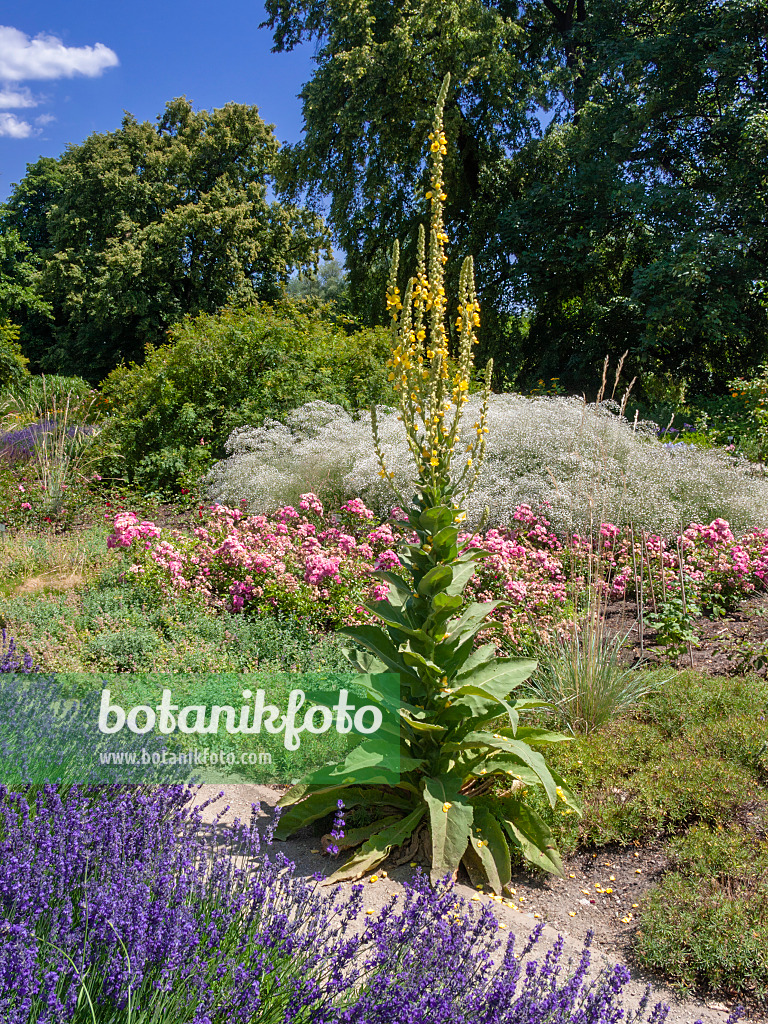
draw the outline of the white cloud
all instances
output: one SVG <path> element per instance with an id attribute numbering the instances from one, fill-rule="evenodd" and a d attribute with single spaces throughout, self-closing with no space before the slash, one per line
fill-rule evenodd
<path id="1" fill-rule="evenodd" d="M 28 122 L 18 119 L 15 115 L 8 113 L 0 112 L 0 137 L 4 136 L 17 139 L 29 138 L 35 131 Z"/>
<path id="2" fill-rule="evenodd" d="M 33 96 L 29 90 L 23 87 L 19 88 L 0 88 L 0 109 L 19 108 L 29 108 L 37 106 L 40 100 Z"/>
<path id="3" fill-rule="evenodd" d="M 51 114 L 42 114 L 35 118 L 35 124 L 41 127 L 46 125 L 52 122 L 56 121 L 56 117 Z"/>
<path id="4" fill-rule="evenodd" d="M 79 75 L 94 77 L 119 63 L 116 53 L 100 42 L 92 46 L 68 47 L 57 37 L 41 33 L 33 38 L 12 27 L 0 25 L 0 81 L 17 82 L 26 80 L 67 78 Z"/>

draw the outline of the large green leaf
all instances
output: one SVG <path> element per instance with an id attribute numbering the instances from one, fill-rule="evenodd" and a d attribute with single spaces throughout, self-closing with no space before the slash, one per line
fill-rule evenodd
<path id="1" fill-rule="evenodd" d="M 573 738 L 563 733 L 553 732 L 545 729 L 525 726 L 520 726 L 514 734 L 514 738 L 530 744 L 538 744 L 566 742 L 570 742 Z M 499 731 L 502 735 L 506 735 L 512 731 L 502 727 Z"/>
<path id="2" fill-rule="evenodd" d="M 440 506 L 424 510 L 419 516 L 419 526 L 433 535 L 452 524 L 455 513 L 451 508 L 443 506 Z"/>
<path id="3" fill-rule="evenodd" d="M 422 578 L 417 587 L 417 591 L 421 596 L 430 598 L 444 590 L 450 583 L 453 577 L 453 569 L 448 565 L 437 565 L 432 569 Z"/>
<path id="4" fill-rule="evenodd" d="M 457 542 L 458 530 L 456 527 L 446 527 L 435 534 L 432 538 L 431 544 L 432 550 L 432 556 L 444 562 L 454 561 L 458 554 L 458 546 Z"/>
<path id="5" fill-rule="evenodd" d="M 479 777 L 485 777 L 495 773 L 499 773 L 532 786 L 540 785 L 539 775 L 532 769 L 523 764 L 516 755 L 495 754 L 487 758 L 479 761 L 471 768 L 470 774 Z"/>
<path id="6" fill-rule="evenodd" d="M 436 778 L 425 778 L 422 784 L 423 798 L 429 809 L 432 847 L 432 879 L 437 880 L 448 874 L 454 877 L 470 840 L 473 817 L 473 807 L 460 792 L 460 780 L 449 776 Z"/>
<path id="7" fill-rule="evenodd" d="M 352 637 L 363 646 L 367 648 L 390 669 L 400 674 L 404 674 L 418 680 L 420 675 L 411 667 L 405 664 L 400 653 L 381 628 L 367 624 L 357 626 L 340 628 L 338 632 Z"/>
<path id="8" fill-rule="evenodd" d="M 556 785 L 543 757 L 539 752 L 535 751 L 525 743 L 504 737 L 499 734 L 484 732 L 470 732 L 459 741 L 452 741 L 443 745 L 443 752 L 464 750 L 486 746 L 516 756 L 536 773 L 547 794 L 550 803 L 553 807 L 557 801 Z"/>
<path id="9" fill-rule="evenodd" d="M 417 732 L 440 734 L 444 734 L 448 731 L 446 726 L 437 723 L 425 721 L 414 716 L 411 712 L 406 709 L 401 716 L 406 723 Z"/>
<path id="10" fill-rule="evenodd" d="M 402 805 L 404 809 L 413 805 L 402 796 L 377 788 L 356 788 L 345 786 L 326 788 L 319 792 L 308 791 L 306 785 L 300 784 L 284 795 L 277 806 L 290 808 L 280 817 L 275 833 L 276 837 L 280 839 L 285 838 L 297 830 L 337 810 L 338 799 L 342 799 L 346 808 L 362 805 L 376 807 Z M 302 792 L 299 800 L 294 800 L 294 790 Z"/>
<path id="11" fill-rule="evenodd" d="M 380 740 L 369 740 L 352 749 L 343 761 L 332 767 L 324 767 L 307 774 L 301 781 L 305 783 L 324 782 L 329 779 L 336 779 L 340 782 L 351 784 L 359 783 L 397 785 L 400 773 L 418 769 L 424 764 L 423 760 L 400 756 L 398 750 L 393 751 L 392 741 Z"/>
<path id="12" fill-rule="evenodd" d="M 489 883 L 498 895 L 502 889 L 511 880 L 511 860 L 507 838 L 497 818 L 487 807 L 475 806 L 474 810 L 473 831 L 470 849 L 480 862 Z"/>
<path id="13" fill-rule="evenodd" d="M 476 564 L 477 558 L 474 557 L 462 562 L 455 560 L 453 564 L 453 578 L 450 584 L 446 589 L 446 594 L 452 596 L 458 596 L 462 595 L 465 587 L 477 570 Z"/>
<path id="14" fill-rule="evenodd" d="M 561 858 L 556 848 L 552 834 L 545 822 L 526 804 L 517 800 L 511 818 L 502 818 L 502 824 L 515 845 L 519 848 L 526 859 L 549 872 L 564 877 Z"/>
<path id="15" fill-rule="evenodd" d="M 349 663 L 359 672 L 365 674 L 370 674 L 381 671 L 386 671 L 387 666 L 381 661 L 368 652 L 359 650 L 355 648 L 344 647 L 341 651 Z"/>
<path id="16" fill-rule="evenodd" d="M 464 682 L 470 683 L 475 686 L 480 686 L 497 696 L 506 697 L 532 674 L 537 669 L 537 662 L 526 659 L 498 658 L 476 667 L 464 668 L 457 675 L 453 685 L 459 686 Z"/>
<path id="17" fill-rule="evenodd" d="M 507 712 L 512 721 L 514 714 L 514 710 L 512 705 L 502 697 L 481 686 L 476 686 L 466 684 L 454 692 L 459 697 L 474 697 L 494 701 L 498 707 L 503 707 Z"/>
<path id="18" fill-rule="evenodd" d="M 462 605 L 463 601 L 461 595 L 450 596 L 446 593 L 437 593 L 432 598 L 432 606 L 435 612 L 442 614 L 444 613 L 449 615 L 458 610 Z"/>
<path id="19" fill-rule="evenodd" d="M 474 637 L 488 617 L 502 602 L 498 601 L 483 602 L 473 602 L 468 605 L 461 616 L 449 623 L 449 635 L 454 642 Z"/>
<path id="20" fill-rule="evenodd" d="M 393 847 L 400 846 L 409 839 L 423 818 L 426 810 L 423 804 L 407 816 L 375 833 L 352 858 L 327 879 L 327 884 L 358 879 L 384 861 Z"/>

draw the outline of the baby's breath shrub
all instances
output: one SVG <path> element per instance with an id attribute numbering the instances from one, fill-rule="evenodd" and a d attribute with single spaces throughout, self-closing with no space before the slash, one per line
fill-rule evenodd
<path id="1" fill-rule="evenodd" d="M 323 399 L 350 411 L 379 400 L 385 389 L 386 333 L 381 329 L 366 329 L 352 334 L 325 312 L 286 303 L 276 307 L 259 306 L 189 317 L 171 329 L 168 344 L 149 349 L 144 364 L 114 369 L 102 386 L 102 402 L 109 414 L 105 438 L 117 442 L 120 456 L 107 468 L 149 490 L 175 487 L 199 475 L 225 454 L 224 442 L 236 427 L 281 419 L 291 410 L 313 399 Z"/>
<path id="2" fill-rule="evenodd" d="M 634 525 L 669 535 L 691 522 L 708 522 L 722 516 L 736 532 L 768 524 L 768 479 L 753 474 L 748 463 L 718 451 L 705 451 L 691 446 L 669 449 L 655 438 L 655 425 L 630 423 L 606 402 L 597 407 L 563 396 L 533 399 L 507 394 L 490 396 L 484 459 L 475 489 L 465 504 L 469 523 L 477 524 L 486 505 L 490 510 L 489 526 L 506 526 L 517 505 L 548 503 L 547 517 L 556 529 L 584 532 L 601 521 Z M 308 489 L 327 499 L 359 497 L 382 515 L 392 504 L 392 491 L 380 474 L 380 463 L 370 444 L 371 414 L 351 416 L 342 408 L 314 403 L 287 416 L 282 424 L 266 421 L 260 428 L 234 430 L 226 444 L 227 458 L 214 466 L 208 480 L 211 498 L 233 506 L 244 497 L 253 511 L 271 511 Z M 417 468 L 396 411 L 379 406 L 376 416 L 380 443 L 395 489 L 406 492 Z M 460 435 L 464 446 L 472 442 L 483 405 L 482 395 L 469 397 Z"/>

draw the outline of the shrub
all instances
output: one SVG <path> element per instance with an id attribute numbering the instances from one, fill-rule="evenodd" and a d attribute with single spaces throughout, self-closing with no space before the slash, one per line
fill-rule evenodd
<path id="1" fill-rule="evenodd" d="M 492 395 L 488 409 L 485 459 L 475 491 L 467 505 L 468 521 L 477 525 L 486 506 L 490 508 L 490 526 L 507 526 L 513 510 L 523 502 L 535 508 L 546 504 L 547 515 L 558 530 L 588 532 L 602 521 L 621 525 L 629 523 L 669 536 L 690 522 L 709 522 L 721 516 L 741 531 L 768 523 L 768 480 L 752 474 L 749 464 L 720 451 L 707 451 L 684 445 L 683 450 L 667 448 L 655 438 L 656 425 L 636 427 L 603 405 L 596 407 L 563 397 L 530 399 L 515 395 Z M 305 414 L 300 410 L 283 424 L 267 423 L 256 429 L 242 428 L 232 433 L 227 441 L 227 458 L 214 466 L 208 480 L 210 497 L 230 505 L 246 499 L 254 510 L 269 512 L 305 489 L 309 473 L 313 489 L 323 499 L 329 486 L 345 500 L 356 495 L 382 515 L 388 506 L 390 490 L 379 474 L 379 463 L 370 446 L 370 414 L 353 419 L 344 410 L 312 407 Z M 395 412 L 381 407 L 377 416 L 382 450 L 399 491 L 407 490 L 416 468 Z M 460 443 L 470 443 L 482 400 L 475 396 L 468 402 L 466 424 Z"/>
<path id="2" fill-rule="evenodd" d="M 168 488 L 188 483 L 224 455 L 224 441 L 234 428 L 247 424 L 258 426 L 268 417 L 280 417 L 312 398 L 324 399 L 351 410 L 380 399 L 384 385 L 385 334 L 380 330 L 368 329 L 352 333 L 325 314 L 286 303 L 276 307 L 260 306 L 189 317 L 171 329 L 167 345 L 148 349 L 145 363 L 115 369 L 102 385 L 102 407 L 110 413 L 106 437 L 117 442 L 121 458 L 111 463 L 110 473 L 124 475 L 146 489 Z"/>
<path id="3" fill-rule="evenodd" d="M 19 343 L 20 329 L 6 320 L 0 322 L 0 391 L 22 384 L 29 375 L 27 368 L 28 361 L 23 355 Z"/>

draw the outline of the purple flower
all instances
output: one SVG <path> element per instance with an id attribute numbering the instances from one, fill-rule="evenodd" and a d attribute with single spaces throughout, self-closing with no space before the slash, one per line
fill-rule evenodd
<path id="1" fill-rule="evenodd" d="M 564 963 L 562 939 L 539 960 L 530 960 L 542 928 L 536 929 L 523 950 L 516 950 L 514 936 L 503 942 L 493 910 L 464 902 L 446 880 L 433 886 L 422 873 L 375 916 L 363 915 L 362 884 L 343 897 L 295 874 L 293 865 L 260 836 L 255 814 L 249 824 L 203 824 L 200 809 L 190 810 L 191 786 L 160 786 L 149 792 L 122 786 L 75 787 L 64 793 L 49 784 L 34 793 L 16 794 L 0 786 L 0 1019 L 9 1024 L 59 1024 L 73 1019 L 85 985 L 101 1020 L 123 1018 L 130 993 L 134 1015 L 204 1024 L 249 1024 L 256 1020 L 301 1024 L 609 1024 L 625 1018 L 639 1024 L 649 1004 L 650 992 L 628 1018 L 620 1003 L 629 975 L 624 967 L 610 968 L 589 981 L 589 941 L 576 965 Z M 648 1024 L 662 1024 L 667 1008 L 656 1006 Z M 344 807 L 340 804 L 333 831 L 341 837 Z"/>
<path id="2" fill-rule="evenodd" d="M 28 651 L 24 651 L 20 661 L 14 637 L 8 637 L 4 627 L 0 632 L 1 639 L 0 648 L 0 673 L 20 673 L 29 674 L 36 670 L 31 656 Z"/>

